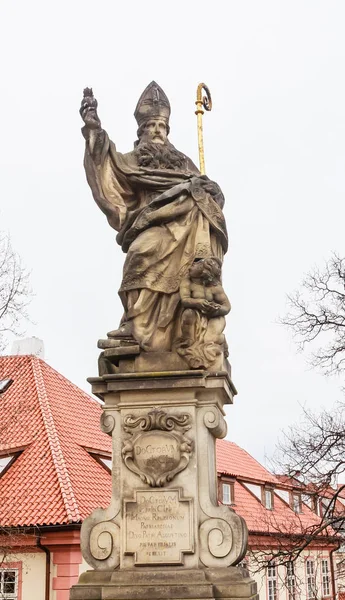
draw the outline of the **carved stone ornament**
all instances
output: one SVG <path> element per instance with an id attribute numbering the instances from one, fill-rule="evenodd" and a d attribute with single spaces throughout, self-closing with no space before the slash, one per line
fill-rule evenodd
<path id="1" fill-rule="evenodd" d="M 155 409 L 147 414 L 137 417 L 128 414 L 124 420 L 124 431 L 129 434 L 123 445 L 122 452 L 122 457 L 128 469 L 137 474 L 143 482 L 148 484 L 152 487 L 161 487 L 173 479 L 175 475 L 185 469 L 189 462 L 192 449 L 192 442 L 184 435 L 191 427 L 190 422 L 191 418 L 189 414 L 176 415 L 168 414 L 161 410 Z"/>

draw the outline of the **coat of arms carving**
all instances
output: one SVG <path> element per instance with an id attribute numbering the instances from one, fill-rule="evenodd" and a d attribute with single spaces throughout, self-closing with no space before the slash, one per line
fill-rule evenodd
<path id="1" fill-rule="evenodd" d="M 176 474 L 185 469 L 189 462 L 192 449 L 192 441 L 186 437 L 185 433 L 191 428 L 191 417 L 187 414 L 171 414 L 157 408 L 144 415 L 139 416 L 127 415 L 124 419 L 124 430 L 128 435 L 122 447 L 122 457 L 128 469 L 137 474 L 143 482 L 148 484 L 152 487 L 161 487 L 174 478 Z"/>

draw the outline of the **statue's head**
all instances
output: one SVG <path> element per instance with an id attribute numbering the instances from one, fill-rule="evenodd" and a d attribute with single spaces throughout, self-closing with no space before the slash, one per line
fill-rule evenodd
<path id="1" fill-rule="evenodd" d="M 142 94 L 136 107 L 134 115 L 137 121 L 139 127 L 137 132 L 138 140 L 135 144 L 135 153 L 137 162 L 139 166 L 152 169 L 187 170 L 187 157 L 175 148 L 168 139 L 170 128 L 169 129 L 170 106 L 168 98 L 158 84 L 153 81 L 147 87 Z"/>
<path id="2" fill-rule="evenodd" d="M 156 144 L 163 144 L 167 141 L 168 129 L 167 123 L 163 119 L 159 118 L 150 118 L 142 124 L 139 128 L 137 133 L 139 138 L 141 142 L 152 142 Z"/>
<path id="3" fill-rule="evenodd" d="M 170 130 L 169 126 L 170 108 L 170 104 L 166 95 L 160 86 L 156 83 L 153 80 L 146 88 L 140 97 L 135 110 L 134 115 L 138 124 L 138 137 L 140 141 L 161 144 L 165 143 Z"/>
<path id="4" fill-rule="evenodd" d="M 202 258 L 204 259 L 195 260 L 190 268 L 189 272 L 189 276 L 194 279 L 199 279 L 206 285 L 213 285 L 220 282 L 221 276 L 221 270 L 222 264 L 219 258 L 215 257 Z"/>

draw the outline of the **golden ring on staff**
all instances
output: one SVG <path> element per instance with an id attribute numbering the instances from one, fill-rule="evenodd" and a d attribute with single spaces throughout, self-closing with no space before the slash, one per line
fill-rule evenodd
<path id="1" fill-rule="evenodd" d="M 197 88 L 197 99 L 195 103 L 197 107 L 195 113 L 197 116 L 198 144 L 199 154 L 200 171 L 203 176 L 205 173 L 204 144 L 203 143 L 203 131 L 202 116 L 204 113 L 203 107 L 207 111 L 211 111 L 212 107 L 212 100 L 210 91 L 208 87 L 204 83 L 200 83 Z M 204 90 L 206 95 L 202 97 L 202 90 Z"/>

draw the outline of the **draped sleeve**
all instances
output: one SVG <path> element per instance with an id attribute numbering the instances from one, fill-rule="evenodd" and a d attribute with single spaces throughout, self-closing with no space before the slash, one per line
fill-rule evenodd
<path id="1" fill-rule="evenodd" d="M 91 131 L 83 128 L 83 134 L 86 140 L 86 144 L 84 162 L 84 166 L 88 183 L 92 191 L 94 199 L 99 207 L 106 216 L 111 227 L 117 231 L 119 231 L 126 219 L 128 207 L 133 205 L 135 202 L 133 191 L 126 177 L 117 168 L 113 158 L 116 153 L 116 148 L 104 130 Z"/>

